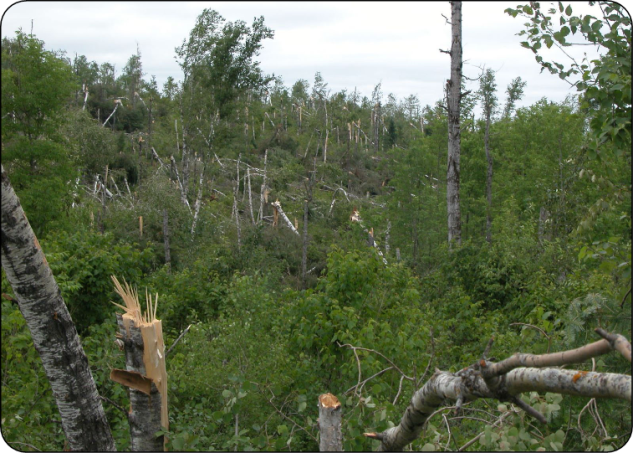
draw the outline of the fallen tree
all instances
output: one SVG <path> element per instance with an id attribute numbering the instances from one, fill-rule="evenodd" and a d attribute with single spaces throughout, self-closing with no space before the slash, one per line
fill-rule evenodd
<path id="1" fill-rule="evenodd" d="M 591 372 L 552 368 L 575 363 L 579 363 L 616 350 L 631 363 L 631 346 L 629 341 L 621 335 L 608 333 L 599 328 L 595 330 L 603 339 L 577 349 L 542 355 L 523 354 L 519 353 L 505 360 L 495 363 L 485 358 L 493 342 L 491 338 L 480 361 L 455 373 L 436 370 L 426 383 L 414 394 L 399 424 L 380 433 L 364 433 L 366 437 L 381 441 L 378 451 L 401 451 L 404 447 L 418 438 L 427 420 L 441 407 L 445 406 L 447 401 L 455 401 L 457 410 L 466 402 L 486 398 L 512 403 L 542 423 L 546 423 L 546 418 L 518 396 L 526 391 L 547 392 L 595 398 L 614 398 L 631 402 L 631 375 Z"/>

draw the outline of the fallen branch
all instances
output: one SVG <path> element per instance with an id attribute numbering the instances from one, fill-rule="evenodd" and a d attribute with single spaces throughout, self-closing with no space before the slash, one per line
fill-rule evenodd
<path id="1" fill-rule="evenodd" d="M 615 349 L 607 340 L 602 340 L 571 351 L 543 355 L 517 354 L 501 362 L 493 363 L 484 359 L 455 373 L 445 372 L 436 369 L 435 373 L 413 396 L 402 418 L 400 424 L 381 433 L 364 433 L 366 437 L 381 440 L 380 451 L 399 451 L 418 438 L 426 422 L 436 409 L 443 406 L 446 400 L 456 400 L 458 408 L 463 402 L 471 401 L 481 398 L 489 398 L 501 401 L 509 401 L 544 423 L 546 418 L 520 399 L 518 394 L 526 392 L 548 392 L 595 398 L 614 398 L 631 402 L 631 376 L 619 374 L 578 371 L 550 367 L 581 362 Z M 600 335 L 607 335 L 620 342 L 617 351 L 630 349 L 630 344 L 624 337 L 604 332 Z M 527 368 L 526 363 L 533 367 Z"/>
<path id="2" fill-rule="evenodd" d="M 179 336 L 165 353 L 165 357 L 167 357 L 171 351 L 178 343 L 184 336 L 189 330 L 193 324 L 190 324 Z"/>

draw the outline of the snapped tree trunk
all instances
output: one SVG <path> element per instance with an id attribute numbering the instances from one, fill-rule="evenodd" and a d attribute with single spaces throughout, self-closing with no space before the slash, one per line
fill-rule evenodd
<path id="1" fill-rule="evenodd" d="M 167 431 L 169 427 L 167 405 L 167 380 L 164 343 L 162 333 L 162 322 L 155 317 L 158 295 L 153 304 L 149 295 L 145 316 L 142 315 L 138 300 L 138 294 L 130 289 L 126 282 L 124 290 L 114 276 L 113 279 L 117 292 L 124 300 L 126 306 L 116 305 L 125 310 L 124 314 L 116 314 L 119 330 L 117 337 L 123 341 L 126 359 L 126 370 L 112 369 L 110 379 L 129 387 L 130 409 L 128 416 L 132 451 L 163 451 L 166 440 L 163 436 L 158 436 L 154 434 L 162 429 Z"/>
<path id="2" fill-rule="evenodd" d="M 2 251 L 2 266 L 15 294 L 21 312 L 25 319 L 33 340 L 34 345 L 40 356 L 61 416 L 62 425 L 70 450 L 103 451 L 114 451 L 115 445 L 89 366 L 76 330 L 55 279 L 3 167 L 1 173 L 2 194 L 1 199 L 2 214 L 1 223 Z"/>
<path id="3" fill-rule="evenodd" d="M 459 246 L 461 243 L 461 217 L 459 193 L 460 181 L 460 142 L 461 138 L 460 125 L 460 111 L 462 68 L 462 23 L 461 2 L 452 0 L 451 6 L 452 44 L 450 53 L 451 59 L 451 77 L 448 83 L 448 152 L 447 179 L 447 203 L 448 225 L 448 243 L 456 242 Z"/>
<path id="4" fill-rule="evenodd" d="M 320 435 L 319 451 L 343 451 L 343 443 L 341 427 L 342 412 L 340 403 L 337 397 L 330 393 L 319 395 L 318 404 L 319 414 L 318 423 Z"/>

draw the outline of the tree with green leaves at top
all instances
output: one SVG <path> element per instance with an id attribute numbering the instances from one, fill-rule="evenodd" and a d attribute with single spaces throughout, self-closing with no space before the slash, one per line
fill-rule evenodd
<path id="1" fill-rule="evenodd" d="M 249 90 L 257 90 L 268 84 L 273 78 L 264 75 L 255 59 L 259 54 L 263 40 L 273 38 L 274 32 L 264 24 L 263 16 L 254 19 L 252 26 L 248 27 L 244 21 L 227 22 L 218 12 L 210 9 L 205 9 L 198 17 L 189 37 L 176 51 L 179 63 L 185 75 L 185 83 L 201 88 L 211 96 L 207 105 L 210 112 L 218 111 L 221 118 L 226 118 L 235 108 L 233 101 Z"/>
<path id="2" fill-rule="evenodd" d="M 480 88 L 478 93 L 482 103 L 483 111 L 485 118 L 485 125 L 484 144 L 487 163 L 486 182 L 486 197 L 487 201 L 486 218 L 486 239 L 489 244 L 492 240 L 492 218 L 491 214 L 492 204 L 492 192 L 493 160 L 489 145 L 490 135 L 490 127 L 493 113 L 497 105 L 495 74 L 494 70 L 486 69 L 480 78 Z"/>
<path id="3" fill-rule="evenodd" d="M 504 107 L 503 116 L 505 118 L 509 118 L 516 106 L 516 102 L 522 99 L 527 82 L 522 81 L 521 77 L 517 77 L 511 81 L 506 90 L 507 96 L 506 102 Z"/>
<path id="4" fill-rule="evenodd" d="M 65 144 L 65 137 L 58 132 L 64 120 L 64 113 L 73 93 L 74 84 L 72 70 L 68 62 L 52 52 L 45 50 L 43 42 L 34 36 L 18 31 L 14 39 L 2 39 L 2 125 L 3 161 L 37 236 L 43 236 L 58 221 L 62 220 L 65 209 L 70 203 L 71 189 L 68 181 L 74 181 L 77 175 L 73 167 L 73 158 Z"/>
<path id="5" fill-rule="evenodd" d="M 536 61 L 542 66 L 542 71 L 547 69 L 576 88 L 582 95 L 582 108 L 587 109 L 590 119 L 590 125 L 594 135 L 593 152 L 598 154 L 603 144 L 614 143 L 615 151 L 620 155 L 630 149 L 631 143 L 631 19 L 623 5 L 613 2 L 591 2 L 601 18 L 589 14 L 576 16 L 571 5 L 564 6 L 560 1 L 557 8 L 551 8 L 545 11 L 538 1 L 528 5 L 518 5 L 516 9 L 508 8 L 505 12 L 513 17 L 522 16 L 529 20 L 519 35 L 527 37 L 521 44 L 534 52 Z M 599 57 L 589 62 L 586 58 L 579 62 L 564 51 L 566 47 L 589 44 L 596 47 L 600 53 Z M 560 48 L 571 61 L 566 64 L 555 61 L 548 61 L 540 50 L 543 44 L 549 49 L 553 46 Z M 570 42 L 575 37 L 584 38 L 584 43 Z M 558 25 L 554 18 L 558 14 Z"/>

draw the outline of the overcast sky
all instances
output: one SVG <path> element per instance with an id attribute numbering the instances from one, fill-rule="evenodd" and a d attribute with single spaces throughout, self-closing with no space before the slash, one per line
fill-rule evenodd
<path id="1" fill-rule="evenodd" d="M 282 76 L 285 86 L 290 88 L 297 79 L 306 79 L 311 85 L 318 70 L 332 93 L 345 89 L 352 92 L 356 86 L 362 95 L 370 96 L 375 84 L 381 83 L 384 96 L 391 93 L 402 99 L 412 94 L 417 95 L 422 105 L 433 104 L 442 97 L 443 84 L 450 75 L 450 57 L 438 49 L 450 49 L 450 27 L 442 16 L 450 17 L 450 2 L 168 2 L 22 2 L 9 7 L 11 2 L 0 0 L 4 14 L 2 21 L 2 37 L 12 37 L 18 28 L 30 33 L 33 20 L 33 33 L 46 44 L 46 49 L 67 51 L 68 56 L 85 55 L 89 61 L 114 63 L 118 76 L 130 56 L 140 49 L 146 80 L 155 75 L 160 89 L 169 75 L 180 81 L 182 73 L 174 58 L 174 50 L 186 38 L 204 8 L 216 9 L 227 21 L 244 20 L 250 25 L 254 17 L 265 16 L 265 24 L 275 31 L 275 39 L 263 41 L 264 47 L 258 59 L 264 72 Z M 525 20 L 511 17 L 504 13 L 505 8 L 527 3 L 521 0 L 514 2 L 464 2 L 463 11 L 464 75 L 475 78 L 483 66 L 497 70 L 498 97 L 503 101 L 507 85 L 518 76 L 528 82 L 522 105 L 529 105 L 543 97 L 556 102 L 577 91 L 546 71 L 542 75 L 531 51 L 520 46 L 519 32 Z M 599 8 L 575 1 L 574 11 L 600 15 Z M 593 48 L 584 46 L 571 48 L 579 58 Z M 471 82 L 469 88 L 477 89 L 477 82 Z M 568 63 L 561 55 L 560 61 Z"/>

